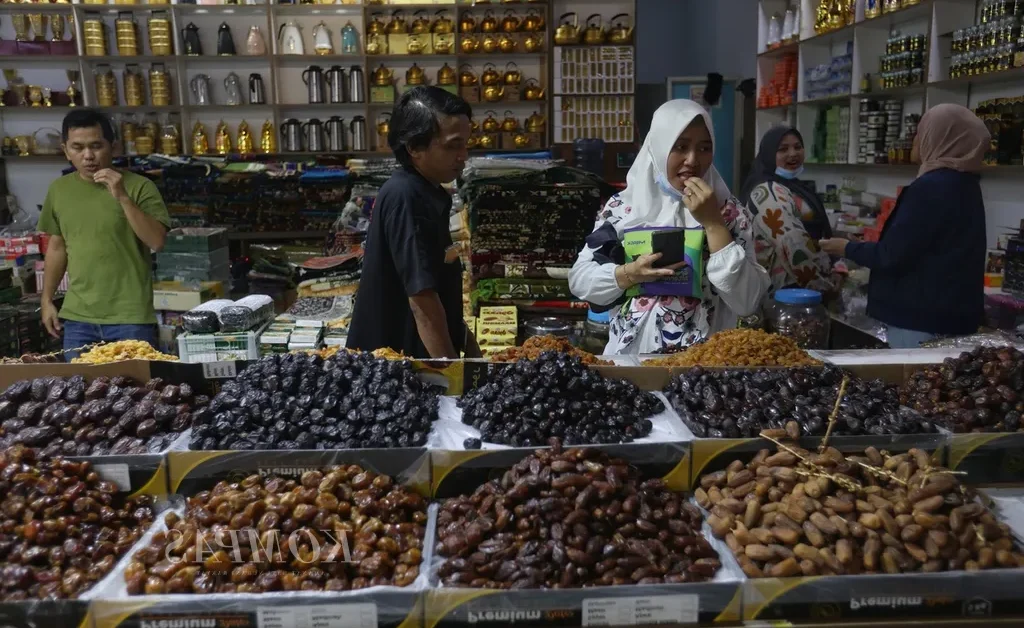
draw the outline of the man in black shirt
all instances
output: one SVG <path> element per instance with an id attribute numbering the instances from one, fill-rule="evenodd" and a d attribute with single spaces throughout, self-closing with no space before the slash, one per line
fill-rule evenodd
<path id="1" fill-rule="evenodd" d="M 436 87 L 416 87 L 403 94 L 392 113 L 388 142 L 401 166 L 380 189 L 375 203 L 366 242 L 363 265 L 347 347 L 370 351 L 385 347 L 419 358 L 458 358 L 466 342 L 466 330 L 462 315 L 462 266 L 450 236 L 449 225 L 452 198 L 440 185 L 455 180 L 461 173 L 468 157 L 467 144 L 471 131 L 471 106 L 462 99 Z"/>

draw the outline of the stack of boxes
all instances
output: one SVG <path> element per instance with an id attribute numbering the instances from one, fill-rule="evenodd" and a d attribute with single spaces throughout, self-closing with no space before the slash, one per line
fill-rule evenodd
<path id="1" fill-rule="evenodd" d="M 798 55 L 794 53 L 782 56 L 775 64 L 772 77 L 761 89 L 758 95 L 757 107 L 763 109 L 791 105 L 795 101 L 797 88 L 797 77 Z"/>
<path id="2" fill-rule="evenodd" d="M 321 348 L 323 344 L 324 325 L 321 321 L 296 321 L 296 325 L 291 334 L 288 345 L 288 351 L 314 350 Z"/>
<path id="3" fill-rule="evenodd" d="M 846 105 L 823 107 L 819 110 L 817 122 L 815 128 L 814 149 L 813 153 L 815 161 L 819 163 L 848 163 L 849 156 L 850 107 Z"/>
<path id="4" fill-rule="evenodd" d="M 481 307 L 479 316 L 476 320 L 476 340 L 485 358 L 502 351 L 516 346 L 518 331 L 517 308 L 513 306 L 493 306 L 489 307 Z"/>
<path id="5" fill-rule="evenodd" d="M 259 344 L 259 351 L 261 356 L 287 353 L 289 350 L 289 345 L 292 332 L 296 327 L 295 321 L 283 319 L 279 317 L 270 324 L 260 337 Z"/>

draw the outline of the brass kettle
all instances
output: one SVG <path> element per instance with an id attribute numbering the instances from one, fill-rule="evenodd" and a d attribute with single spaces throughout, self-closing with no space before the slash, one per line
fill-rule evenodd
<path id="1" fill-rule="evenodd" d="M 420 9 L 413 14 L 415 18 L 412 23 L 410 29 L 410 33 L 416 35 L 426 34 L 430 32 L 431 28 L 430 20 L 426 15 L 426 10 Z"/>
<path id="2" fill-rule="evenodd" d="M 478 147 L 479 138 L 475 135 L 471 135 L 467 140 L 466 147 L 467 145 L 467 149 L 472 150 Z"/>
<path id="3" fill-rule="evenodd" d="M 445 63 L 442 68 L 439 69 L 437 73 L 437 85 L 455 85 L 459 79 L 454 68 Z"/>
<path id="4" fill-rule="evenodd" d="M 514 116 L 513 112 L 510 110 L 505 110 L 505 119 L 502 121 L 501 126 L 502 131 L 506 132 L 513 133 L 519 130 L 519 121 Z"/>
<path id="5" fill-rule="evenodd" d="M 381 64 L 378 68 L 371 73 L 371 81 L 373 85 L 382 86 L 392 85 L 394 77 L 394 72 Z"/>
<path id="6" fill-rule="evenodd" d="M 392 18 L 386 27 L 386 32 L 389 34 L 404 34 L 408 32 L 408 28 L 403 14 L 401 10 L 397 10 L 392 13 Z"/>
<path id="7" fill-rule="evenodd" d="M 485 33 L 495 33 L 498 29 L 498 21 L 491 10 L 487 10 L 484 17 L 481 21 L 479 27 L 480 32 Z"/>
<path id="8" fill-rule="evenodd" d="M 453 32 L 454 24 L 451 18 L 449 17 L 446 9 L 441 9 L 434 14 L 437 16 L 432 25 L 432 32 L 436 34 L 449 34 Z"/>
<path id="9" fill-rule="evenodd" d="M 381 17 L 382 13 L 371 13 L 371 20 L 367 27 L 367 35 L 382 35 L 385 31 L 385 25 Z"/>
<path id="10" fill-rule="evenodd" d="M 502 100 L 504 96 L 504 87 L 497 85 L 490 85 L 483 88 L 482 98 L 488 102 L 498 102 Z"/>
<path id="11" fill-rule="evenodd" d="M 476 85 L 478 80 L 476 75 L 472 71 L 472 66 L 469 64 L 463 64 L 460 69 L 459 76 L 459 84 L 463 86 L 472 86 Z"/>
<path id="12" fill-rule="evenodd" d="M 390 129 L 390 118 L 392 114 L 389 112 L 382 112 L 378 118 L 378 121 L 376 125 L 378 135 L 385 138 L 388 134 Z"/>
<path id="13" fill-rule="evenodd" d="M 481 127 L 484 133 L 496 133 L 500 128 L 500 123 L 495 116 L 497 115 L 492 109 L 487 112 L 487 117 L 482 121 Z"/>
<path id="14" fill-rule="evenodd" d="M 407 44 L 407 49 L 408 53 L 413 55 L 418 54 L 422 54 L 425 49 L 425 43 L 423 39 L 419 37 L 414 37 L 409 40 Z"/>
<path id="15" fill-rule="evenodd" d="M 480 79 L 481 84 L 485 86 L 498 85 L 501 81 L 501 76 L 492 63 L 486 63 L 484 66 L 484 71 L 481 76 Z"/>
<path id="16" fill-rule="evenodd" d="M 471 13 L 467 11 L 468 12 L 463 13 L 459 22 L 459 28 L 461 33 L 469 33 L 474 31 L 476 27 L 476 20 Z"/>
<path id="17" fill-rule="evenodd" d="M 543 43 L 543 39 L 540 33 L 530 33 L 523 41 L 523 47 L 526 52 L 531 53 L 541 50 Z"/>
<path id="18" fill-rule="evenodd" d="M 461 51 L 465 54 L 471 54 L 477 51 L 480 46 L 479 40 L 473 35 L 460 37 L 459 44 Z"/>
<path id="19" fill-rule="evenodd" d="M 491 149 L 495 147 L 495 140 L 494 136 L 485 134 L 479 137 L 478 142 L 479 148 L 484 149 Z"/>
<path id="20" fill-rule="evenodd" d="M 544 18 L 534 9 L 532 8 L 528 10 L 526 17 L 523 20 L 521 26 L 521 30 L 528 32 L 538 32 L 544 30 Z"/>
<path id="21" fill-rule="evenodd" d="M 514 33 L 518 31 L 521 23 L 520 19 L 512 8 L 505 11 L 505 16 L 501 22 L 501 30 L 507 33 Z"/>
<path id="22" fill-rule="evenodd" d="M 546 122 L 546 118 L 542 115 L 536 112 L 526 119 L 526 130 L 529 132 L 542 132 L 545 130 Z"/>
<path id="23" fill-rule="evenodd" d="M 514 137 L 514 144 L 517 149 L 521 149 L 529 147 L 530 140 L 529 136 L 522 133 L 516 133 Z"/>
<path id="24" fill-rule="evenodd" d="M 555 43 L 559 45 L 567 45 L 578 44 L 580 40 L 580 32 L 578 24 L 578 14 L 575 12 L 569 12 L 560 16 L 559 20 L 560 24 L 555 30 L 554 39 Z M 566 19 L 572 17 L 571 21 Z"/>
<path id="25" fill-rule="evenodd" d="M 634 25 L 626 26 L 623 21 L 614 21 L 618 18 L 629 18 L 629 14 L 625 13 L 614 15 L 610 21 L 614 23 L 609 27 L 607 34 L 607 39 L 609 43 L 617 45 L 626 45 L 631 43 L 634 29 Z"/>
<path id="26" fill-rule="evenodd" d="M 518 44 L 517 40 L 508 34 L 501 34 L 498 39 L 498 46 L 501 52 L 508 54 L 514 53 Z"/>
<path id="27" fill-rule="evenodd" d="M 583 40 L 586 45 L 601 45 L 604 41 L 604 31 L 602 27 L 602 16 L 599 14 L 591 14 L 586 20 L 586 27 L 583 33 Z M 596 17 L 596 22 L 593 21 Z"/>
<path id="28" fill-rule="evenodd" d="M 405 76 L 407 85 L 411 86 L 416 85 L 421 85 L 425 84 L 425 71 L 415 63 L 406 72 Z"/>
<path id="29" fill-rule="evenodd" d="M 479 49 L 486 53 L 491 53 L 496 52 L 499 48 L 499 39 L 493 34 L 488 33 L 484 35 Z"/>
<path id="30" fill-rule="evenodd" d="M 523 91 L 523 96 L 525 100 L 543 100 L 545 91 L 540 85 L 536 78 L 527 79 L 526 85 Z"/>
<path id="31" fill-rule="evenodd" d="M 516 63 L 511 61 L 506 64 L 506 70 L 503 79 L 504 85 L 519 85 L 522 79 L 522 75 Z"/>

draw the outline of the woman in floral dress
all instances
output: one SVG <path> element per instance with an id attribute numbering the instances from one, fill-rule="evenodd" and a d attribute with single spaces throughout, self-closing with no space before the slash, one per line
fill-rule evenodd
<path id="1" fill-rule="evenodd" d="M 651 129 L 627 176 L 627 188 L 609 200 L 599 216 L 596 230 L 588 237 L 569 275 L 570 290 L 598 311 L 613 310 L 606 354 L 652 353 L 696 344 L 718 330 L 736 327 L 737 318 L 756 312 L 769 284 L 766 272 L 756 263 L 750 215 L 734 198 L 712 164 L 714 147 L 711 118 L 703 107 L 691 100 L 673 100 L 663 105 L 654 114 Z M 657 227 L 686 229 L 701 240 L 699 259 L 659 268 L 660 253 L 627 256 L 623 236 L 637 230 L 647 231 Z M 666 294 L 668 285 L 681 283 L 686 276 L 690 293 Z"/>

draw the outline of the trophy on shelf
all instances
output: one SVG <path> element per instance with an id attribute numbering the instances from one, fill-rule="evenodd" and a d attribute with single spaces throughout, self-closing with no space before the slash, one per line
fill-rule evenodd
<path id="1" fill-rule="evenodd" d="M 51 33 L 52 31 L 51 41 L 56 42 L 63 41 L 65 21 L 63 14 L 55 14 L 51 16 L 50 25 Z"/>
<path id="2" fill-rule="evenodd" d="M 67 96 L 71 107 L 77 106 L 76 98 L 80 91 L 77 86 L 77 82 L 80 76 L 80 71 L 70 69 L 65 71 L 69 81 L 69 85 L 66 91 Z"/>
<path id="3" fill-rule="evenodd" d="M 30 107 L 42 107 L 43 95 L 42 87 L 37 85 L 28 85 L 29 99 L 31 103 Z"/>
<path id="4" fill-rule="evenodd" d="M 16 106 L 28 106 L 27 95 L 27 87 L 16 69 L 7 68 L 2 71 L 4 75 L 9 89 L 13 90 L 16 96 Z"/>
<path id="5" fill-rule="evenodd" d="M 48 107 L 52 107 L 53 103 L 52 102 L 52 90 L 48 87 L 44 87 L 42 97 L 43 95 L 43 106 Z"/>
<path id="6" fill-rule="evenodd" d="M 0 107 L 4 107 L 6 106 L 5 99 L 6 94 L 6 90 L 2 88 L 0 88 Z"/>
<path id="7" fill-rule="evenodd" d="M 21 13 L 14 13 L 12 16 L 12 24 L 15 31 L 15 40 L 21 42 L 28 41 L 28 32 L 29 26 L 28 15 Z"/>
<path id="8" fill-rule="evenodd" d="M 29 14 L 28 17 L 32 28 L 34 41 L 45 41 L 47 16 L 43 14 Z"/>

